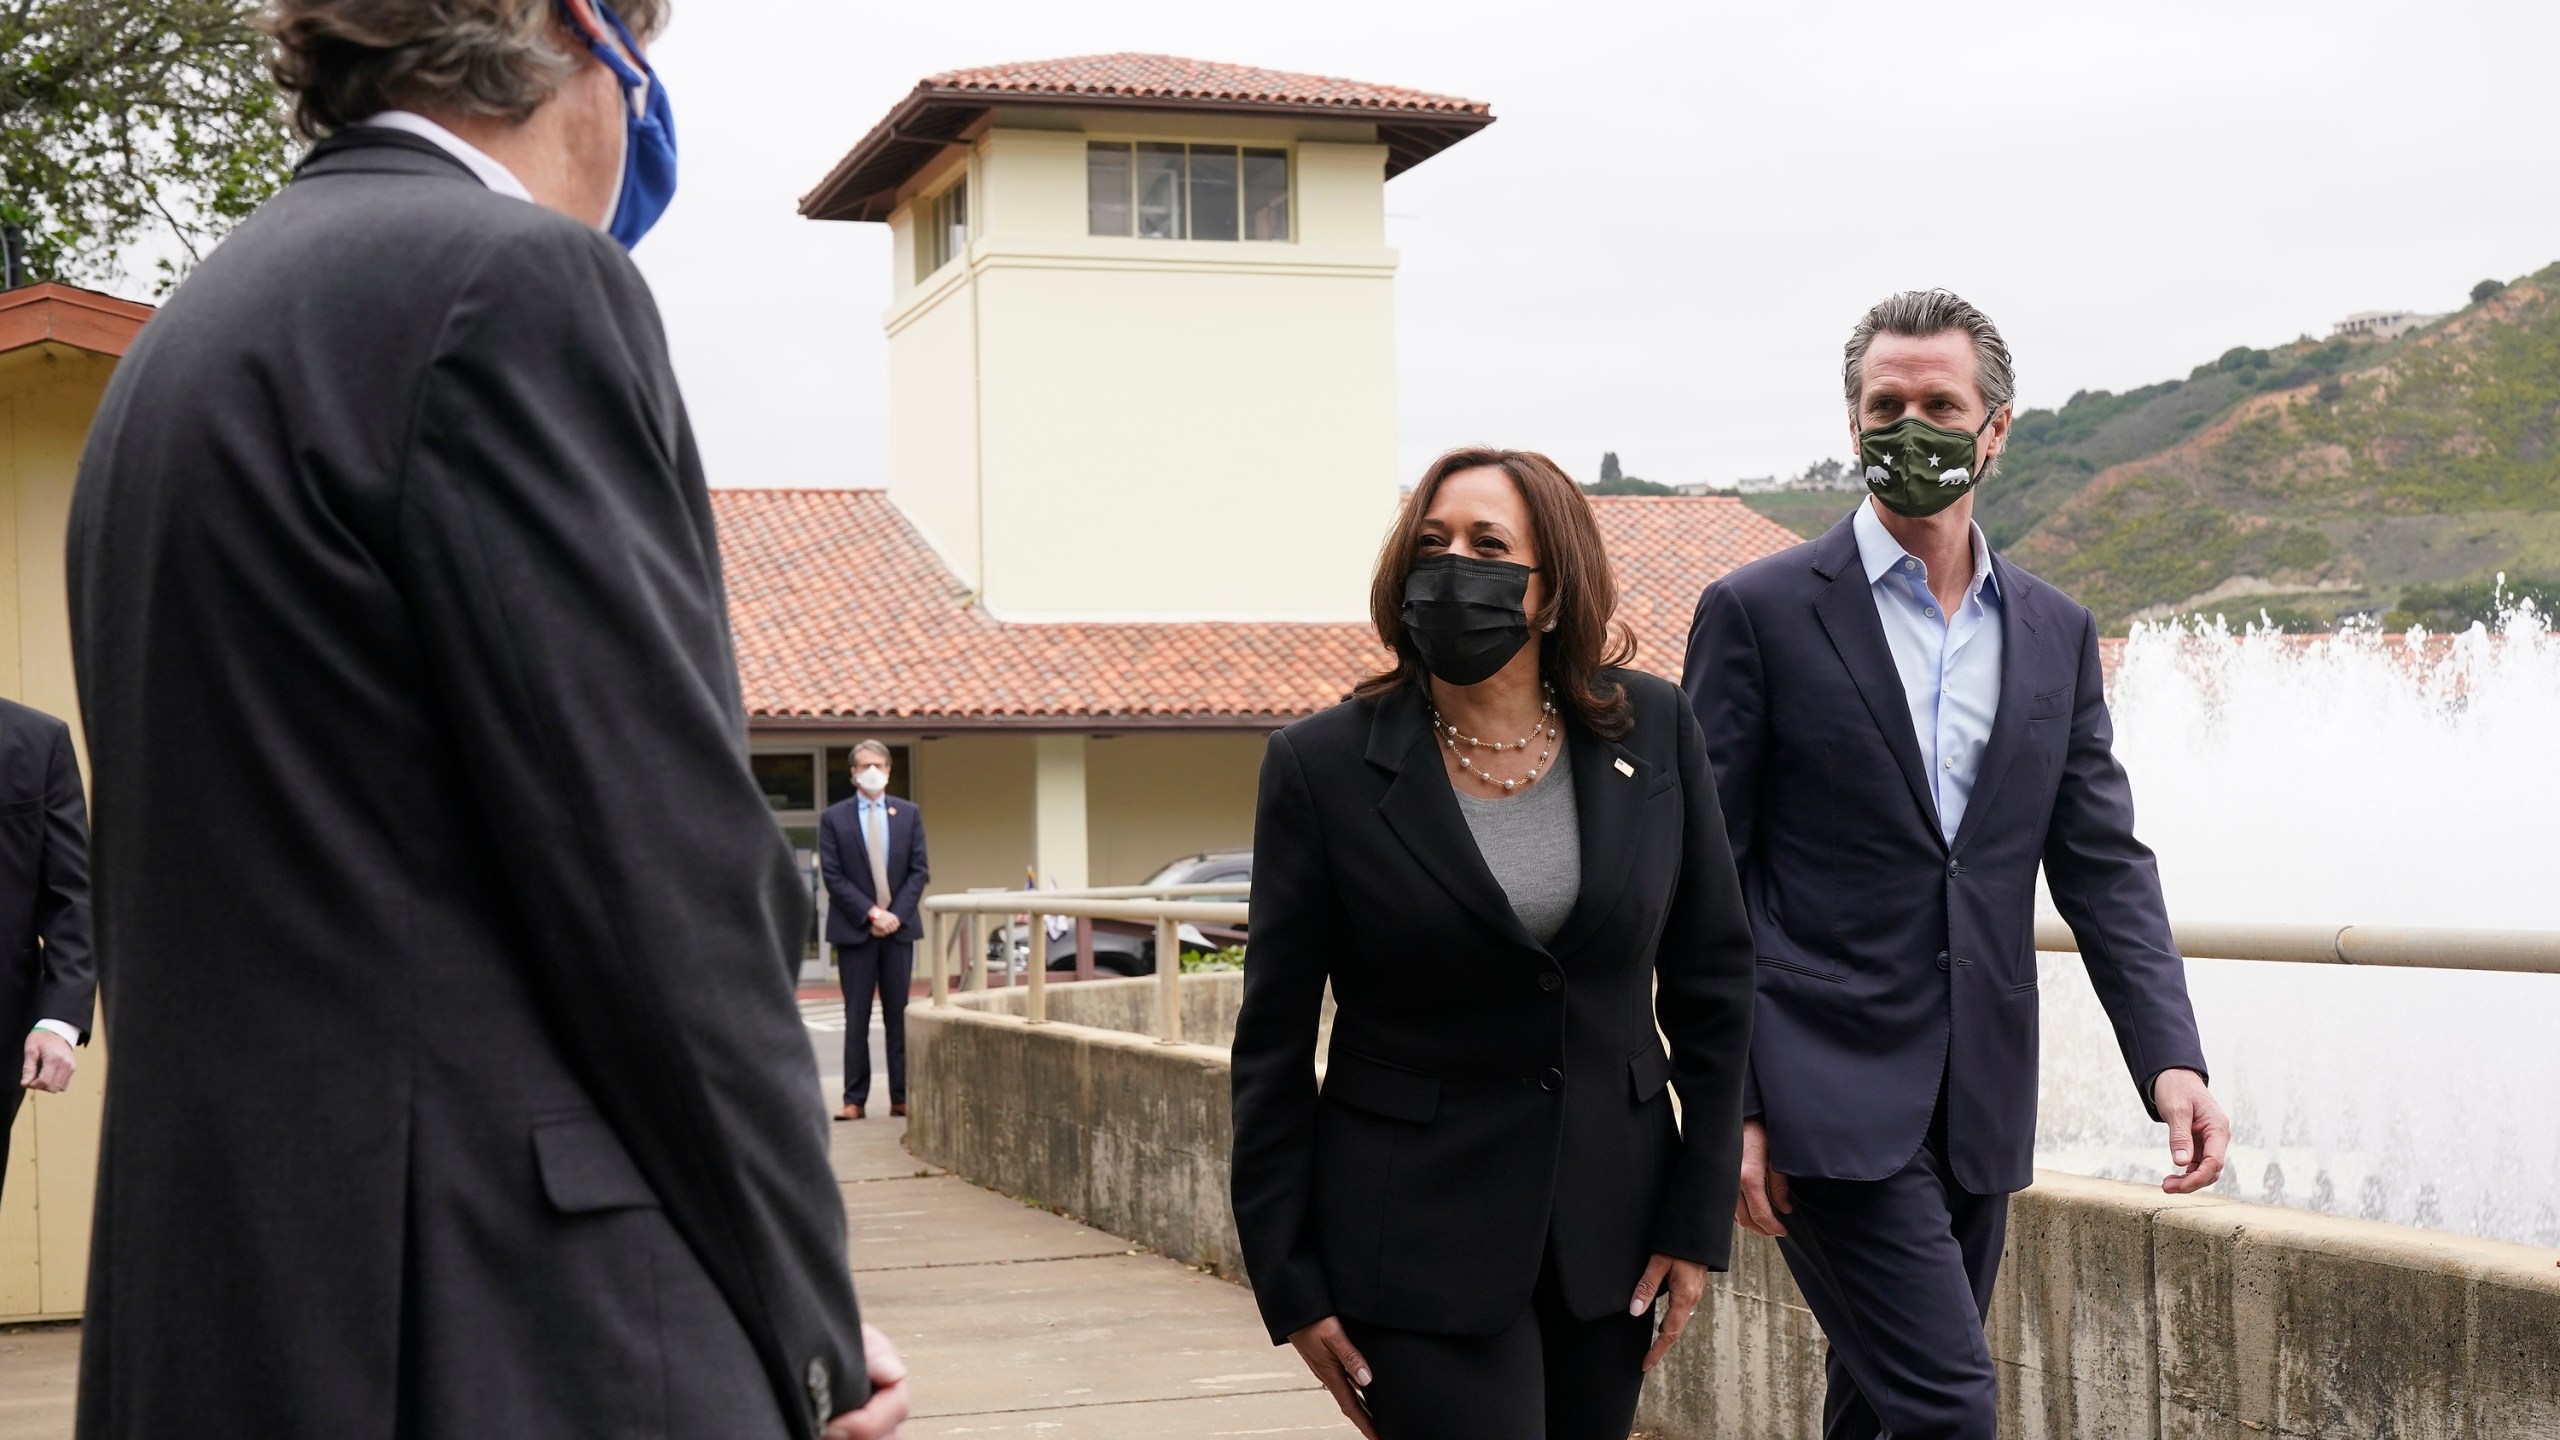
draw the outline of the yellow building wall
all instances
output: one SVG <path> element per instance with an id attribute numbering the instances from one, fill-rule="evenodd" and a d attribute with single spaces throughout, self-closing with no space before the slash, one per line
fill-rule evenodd
<path id="1" fill-rule="evenodd" d="M 996 124 L 916 179 L 908 200 L 938 195 L 964 168 L 971 182 L 972 239 L 965 256 L 930 277 L 913 276 L 913 203 L 892 216 L 900 256 L 889 317 L 893 395 L 892 494 L 954 560 L 964 519 L 976 554 L 959 564 L 991 612 L 1012 620 L 1186 618 L 1357 620 L 1364 611 L 1367 574 L 1397 501 L 1392 283 L 1397 259 L 1384 242 L 1384 151 L 1367 126 L 1214 116 L 999 111 Z M 1293 149 L 1293 241 L 1148 241 L 1086 234 L 1085 143 L 1094 138 L 1283 145 Z M 1277 513 L 1326 517 L 1278 546 L 1210 542 L 1251 531 Z M 963 311 L 969 340 L 967 374 L 951 359 Z M 951 461 L 968 429 L 974 472 Z"/>
<path id="2" fill-rule="evenodd" d="M 958 893 L 982 887 L 1020 888 L 1034 852 L 1034 739 L 1029 734 L 970 734 L 912 741 L 910 777 L 914 798 L 925 814 L 932 882 L 928 893 Z"/>
<path id="3" fill-rule="evenodd" d="M 63 554 L 70 500 L 81 447 L 114 361 L 49 343 L 0 354 L 0 568 L 0 694 L 70 721 L 85 764 L 71 656 Z M 70 1094 L 27 1096 L 13 1130 L 7 1176 L 0 1183 L 0 1321 L 75 1317 L 83 1308 L 107 1058 L 102 1026 L 84 1051 Z M 14 1083 L 15 1048 L 6 1051 L 10 1073 L 1 1083 Z"/>
<path id="4" fill-rule="evenodd" d="M 1260 733 L 1132 734 L 1087 743 L 1089 857 L 1092 883 L 1099 885 L 1141 884 L 1168 861 L 1194 852 L 1250 846 L 1259 769 L 1268 738 Z"/>

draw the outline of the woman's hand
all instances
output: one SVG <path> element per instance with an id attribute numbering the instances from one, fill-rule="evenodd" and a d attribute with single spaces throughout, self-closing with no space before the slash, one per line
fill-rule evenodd
<path id="1" fill-rule="evenodd" d="M 1371 1382 L 1369 1366 L 1349 1340 L 1337 1317 L 1329 1317 L 1292 1333 L 1288 1338 L 1315 1377 L 1327 1388 L 1340 1408 L 1367 1440 L 1379 1440 L 1358 1390 Z"/>
<path id="2" fill-rule="evenodd" d="M 1629 1315 L 1644 1315 L 1668 1276 L 1667 1306 L 1658 1334 L 1643 1360 L 1642 1369 L 1649 1373 L 1683 1332 L 1704 1295 L 1708 1271 L 1703 1264 L 1658 1254 L 1653 1255 L 1632 1296 Z"/>

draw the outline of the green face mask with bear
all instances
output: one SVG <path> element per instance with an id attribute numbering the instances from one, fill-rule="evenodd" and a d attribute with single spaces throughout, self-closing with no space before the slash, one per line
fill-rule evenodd
<path id="1" fill-rule="evenodd" d="M 1969 433 L 1940 427 L 1914 417 L 1907 417 L 1888 426 L 1858 433 L 1859 453 L 1867 486 L 1889 510 L 1916 519 L 1937 513 L 1951 505 L 1977 482 L 1977 442 L 1991 420 L 1987 417 L 1981 430 Z"/>

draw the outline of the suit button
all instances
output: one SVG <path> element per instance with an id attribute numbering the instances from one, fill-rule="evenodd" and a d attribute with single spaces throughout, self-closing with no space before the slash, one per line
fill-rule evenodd
<path id="1" fill-rule="evenodd" d="M 1564 1082 L 1563 1074 L 1558 1068 L 1548 1068 L 1539 1078 L 1538 1082 L 1542 1090 L 1553 1093 L 1560 1090 Z"/>
<path id="2" fill-rule="evenodd" d="M 805 1384 L 815 1428 L 823 1430 L 828 1420 L 833 1418 L 834 1410 L 831 1392 L 831 1376 L 823 1358 L 813 1358 L 808 1364 L 805 1376 Z"/>
<path id="3" fill-rule="evenodd" d="M 1959 876 L 1965 872 L 1961 862 L 1950 860 L 1947 871 L 1950 876 Z"/>
<path id="4" fill-rule="evenodd" d="M 1537 984 L 1541 991 L 1553 993 L 1563 988 L 1563 977 L 1553 972 L 1542 972 L 1538 977 Z"/>
<path id="5" fill-rule="evenodd" d="M 1936 968 L 1942 972 L 1950 970 L 1950 957 L 1948 952 L 1939 952 L 1936 958 Z"/>

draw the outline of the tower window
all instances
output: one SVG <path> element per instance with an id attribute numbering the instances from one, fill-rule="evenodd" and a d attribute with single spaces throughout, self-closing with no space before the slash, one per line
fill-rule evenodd
<path id="1" fill-rule="evenodd" d="M 1088 144 L 1088 218 L 1090 235 L 1163 239 L 1286 241 L 1291 239 L 1289 154 L 1287 150 L 1155 142 L 1093 142 Z"/>
<path id="2" fill-rule="evenodd" d="M 967 180 L 963 178 L 941 193 L 918 205 L 917 278 L 922 281 L 965 252 L 969 241 Z"/>

